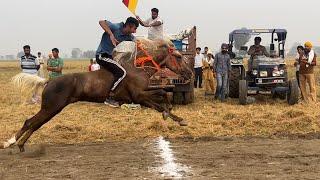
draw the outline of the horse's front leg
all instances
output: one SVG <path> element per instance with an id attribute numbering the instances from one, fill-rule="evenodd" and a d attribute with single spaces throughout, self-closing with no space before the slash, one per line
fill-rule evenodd
<path id="1" fill-rule="evenodd" d="M 164 119 L 170 118 L 175 121 L 179 123 L 182 126 L 186 126 L 187 124 L 187 122 L 182 118 L 175 115 L 171 113 L 168 107 L 169 106 L 172 104 L 167 102 L 169 102 L 169 98 L 167 96 L 167 92 L 163 90 L 151 90 L 153 91 L 148 91 L 144 92 L 140 99 L 143 101 L 139 102 L 145 106 L 152 108 L 162 113 Z M 161 103 L 165 103 L 164 107 L 163 105 L 162 107 Z"/>

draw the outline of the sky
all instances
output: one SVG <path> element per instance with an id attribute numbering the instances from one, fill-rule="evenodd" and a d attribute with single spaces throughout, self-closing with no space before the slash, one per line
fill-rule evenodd
<path id="1" fill-rule="evenodd" d="M 207 46 L 214 51 L 218 50 L 221 43 L 228 41 L 228 34 L 234 29 L 245 27 L 248 28 L 285 28 L 288 30 L 287 49 L 295 42 L 299 42 L 312 41 L 314 45 L 320 45 L 320 22 L 318 22 L 319 16 L 320 0 L 269 0 L 267 1 L 255 0 L 140 0 L 137 9 L 137 14 L 143 19 L 150 18 L 150 8 L 157 7 L 160 11 L 159 15 L 163 19 L 164 23 L 165 32 L 169 34 L 177 33 L 184 29 L 197 26 L 198 34 L 197 41 L 199 46 L 203 47 Z M 127 17 L 132 15 L 122 3 L 122 0 L 56 0 L 52 1 L 46 0 L 1 0 L 0 5 L 1 9 L 0 14 L 0 55 L 16 54 L 22 50 L 22 46 L 26 44 L 30 44 L 34 55 L 38 51 L 48 54 L 53 47 L 59 48 L 62 54 L 66 54 L 70 55 L 72 48 L 79 48 L 83 50 L 96 50 L 103 32 L 98 23 L 99 20 L 106 19 L 113 22 L 123 22 Z M 142 35 L 147 33 L 147 29 L 143 27 L 139 27 L 137 34 Z"/>

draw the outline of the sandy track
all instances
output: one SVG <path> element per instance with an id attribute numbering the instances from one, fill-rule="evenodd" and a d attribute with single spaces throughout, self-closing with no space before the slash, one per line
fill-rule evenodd
<path id="1" fill-rule="evenodd" d="M 223 139 L 219 138 L 218 139 L 202 140 L 189 140 L 185 139 L 175 140 L 171 140 L 172 147 L 177 163 L 190 167 L 190 172 L 186 173 L 184 177 L 188 179 L 288 179 L 317 179 L 320 174 L 320 139 L 283 139 L 245 138 L 237 139 L 227 138 Z M 31 178 L 40 179 L 146 179 L 160 179 L 164 178 L 160 173 L 153 170 L 160 163 L 155 151 L 153 139 L 149 141 L 121 142 L 111 142 L 100 144 L 67 145 L 45 146 L 28 146 L 26 153 L 20 154 L 17 149 L 0 150 L 0 175 L 1 179 L 27 179 Z"/>

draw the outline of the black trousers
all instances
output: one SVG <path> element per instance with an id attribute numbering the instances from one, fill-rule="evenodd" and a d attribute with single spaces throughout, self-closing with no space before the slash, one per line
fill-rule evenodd
<path id="1" fill-rule="evenodd" d="M 194 68 L 195 72 L 195 76 L 194 87 L 197 88 L 197 87 L 202 88 L 202 78 L 203 74 L 202 67 L 198 68 Z M 198 84 L 198 80 L 199 82 L 199 86 L 197 86 Z"/>
<path id="2" fill-rule="evenodd" d="M 113 86 L 111 90 L 113 91 L 124 78 L 126 76 L 126 72 L 124 68 L 117 62 L 113 60 L 111 55 L 107 54 L 101 54 L 100 56 L 96 56 L 97 63 L 101 66 L 109 71 L 114 75 L 114 79 Z"/>

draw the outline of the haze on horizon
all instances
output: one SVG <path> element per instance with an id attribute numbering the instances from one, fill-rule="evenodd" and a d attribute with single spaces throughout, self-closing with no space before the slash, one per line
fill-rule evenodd
<path id="1" fill-rule="evenodd" d="M 269 2 L 253 0 L 231 1 L 203 0 L 157 0 L 140 0 L 138 5 L 137 14 L 144 19 L 150 18 L 150 8 L 157 7 L 160 11 L 160 15 L 165 24 L 165 32 L 169 34 L 177 33 L 182 30 L 196 25 L 198 29 L 198 45 L 202 47 L 207 46 L 214 51 L 219 50 L 219 45 L 223 42 L 227 42 L 228 38 L 228 33 L 235 29 L 244 27 L 251 28 L 284 28 L 288 29 L 287 50 L 291 47 L 293 43 L 298 42 L 312 41 L 315 45 L 320 46 L 320 27 L 317 20 L 320 1 L 314 0 L 307 0 L 303 1 L 293 0 L 269 0 Z M 70 55 L 72 48 L 79 48 L 82 50 L 96 50 L 103 32 L 99 26 L 98 21 L 102 19 L 107 19 L 113 22 L 117 22 L 124 21 L 128 16 L 132 16 L 122 3 L 122 0 L 97 0 L 93 1 L 83 0 L 57 0 L 53 1 L 43 0 L 30 0 L 24 1 L 18 0 L 0 1 L 2 9 L 0 12 L 0 21 L 1 27 L 0 32 L 0 55 L 16 54 L 21 51 L 23 45 L 28 44 L 32 47 L 33 54 L 40 51 L 46 54 L 54 47 L 60 48 L 62 54 L 66 54 Z M 143 27 L 139 27 L 137 34 L 146 34 L 147 29 Z"/>

